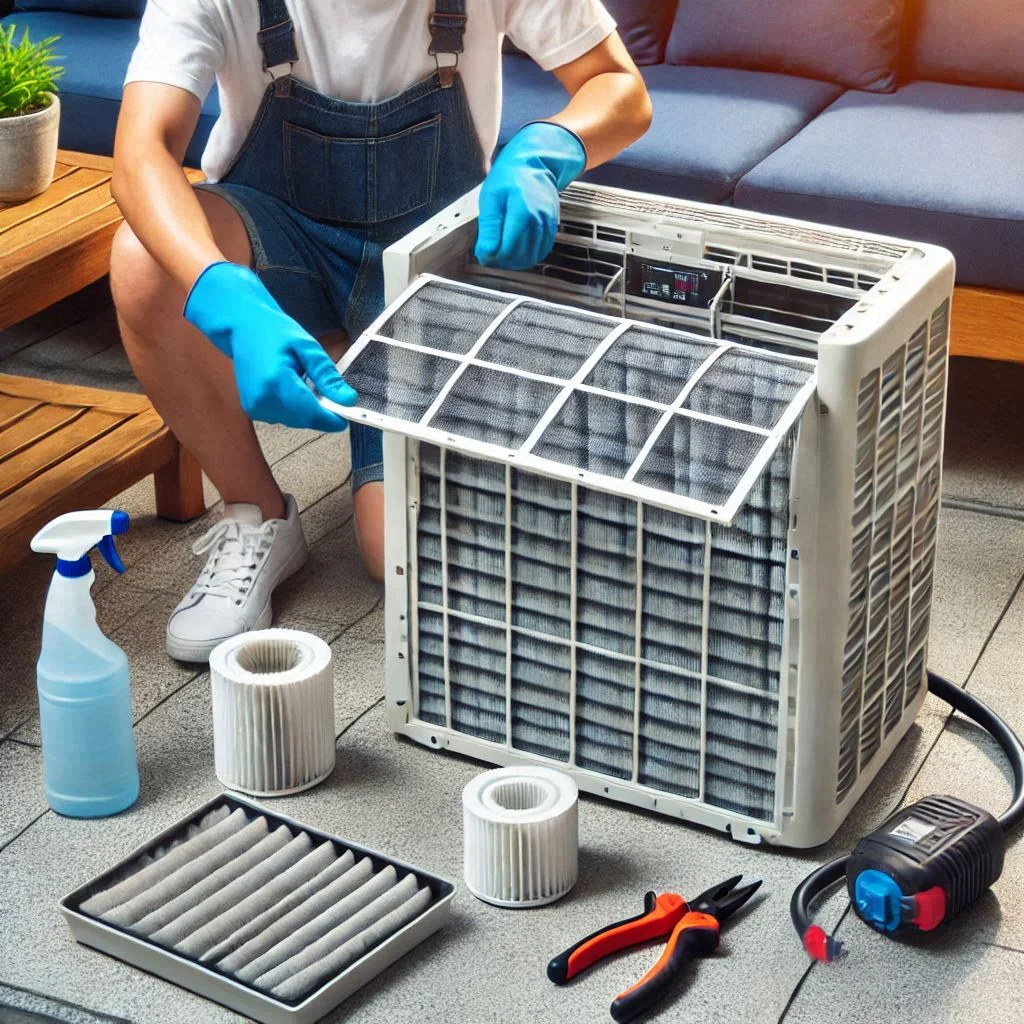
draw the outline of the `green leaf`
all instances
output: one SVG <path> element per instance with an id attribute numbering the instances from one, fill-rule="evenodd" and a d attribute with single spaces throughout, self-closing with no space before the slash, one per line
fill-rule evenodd
<path id="1" fill-rule="evenodd" d="M 16 116 L 46 106 L 47 95 L 56 91 L 56 82 L 64 74 L 64 68 L 55 63 L 61 59 L 54 52 L 54 47 L 59 42 L 60 36 L 51 36 L 39 42 L 33 42 L 26 28 L 19 41 L 15 43 L 15 25 L 10 25 L 0 29 L 0 118 Z"/>

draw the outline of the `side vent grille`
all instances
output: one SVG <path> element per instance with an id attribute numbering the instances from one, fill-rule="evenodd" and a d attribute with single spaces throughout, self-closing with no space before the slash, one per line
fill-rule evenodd
<path id="1" fill-rule="evenodd" d="M 859 384 L 849 611 L 842 675 L 837 803 L 842 801 L 918 693 L 923 681 L 932 590 L 938 513 L 941 445 L 949 326 L 949 301 L 881 366 L 865 376 Z"/>

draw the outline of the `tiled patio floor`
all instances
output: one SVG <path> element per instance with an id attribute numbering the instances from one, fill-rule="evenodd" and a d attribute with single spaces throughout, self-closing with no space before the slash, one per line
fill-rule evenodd
<path id="1" fill-rule="evenodd" d="M 727 933 L 722 956 L 700 968 L 656 1019 L 761 1022 L 1022 1020 L 1024 1000 L 1024 842 L 1014 843 L 993 893 L 927 944 L 900 945 L 874 935 L 848 915 L 839 929 L 851 955 L 837 965 L 810 969 L 791 931 L 787 906 L 792 887 L 811 865 L 846 848 L 906 797 L 949 790 L 997 810 L 1009 796 L 1008 771 L 989 762 L 992 744 L 930 699 L 919 721 L 832 844 L 810 855 L 747 848 L 722 837 L 585 797 L 581 807 L 581 880 L 571 896 L 552 908 L 514 913 L 487 907 L 461 891 L 450 927 L 353 998 L 328 1019 L 358 1022 L 523 1022 L 606 1021 L 609 999 L 645 971 L 654 954 L 648 949 L 610 962 L 579 983 L 557 991 L 544 977 L 545 962 L 571 940 L 638 910 L 648 887 L 694 892 L 735 871 L 764 877 L 765 898 Z M 3 668 L 0 685 L 0 980 L 140 1024 L 209 1024 L 241 1020 L 230 1012 L 74 943 L 57 910 L 58 898 L 218 792 L 213 766 L 208 673 L 168 661 L 163 649 L 165 617 L 198 569 L 189 546 L 218 513 L 183 527 L 155 520 L 151 483 L 145 482 L 118 499 L 134 518 L 121 547 L 128 574 L 118 578 L 100 565 L 95 594 L 101 625 L 130 655 L 143 793 L 136 807 L 113 820 L 73 821 L 48 813 L 41 790 L 34 670 L 43 597 L 52 567 L 48 558 L 31 558 L 0 580 Z M 276 622 L 318 633 L 334 648 L 337 687 L 338 765 L 333 777 L 312 792 L 274 802 L 286 814 L 461 880 L 461 788 L 481 766 L 394 740 L 384 722 L 381 593 L 363 574 L 353 538 L 346 441 L 278 428 L 260 428 L 262 442 L 284 487 L 296 494 L 312 549 L 310 564 L 275 598 Z M 987 503 L 998 515 L 948 508 L 942 517 L 930 663 L 993 704 L 1019 730 L 1024 725 L 1024 367 L 953 363 L 945 488 L 947 498 Z M 0 370 L 96 386 L 133 388 L 103 283 L 0 337 Z M 820 916 L 831 927 L 845 910 L 845 900 L 835 896 Z"/>

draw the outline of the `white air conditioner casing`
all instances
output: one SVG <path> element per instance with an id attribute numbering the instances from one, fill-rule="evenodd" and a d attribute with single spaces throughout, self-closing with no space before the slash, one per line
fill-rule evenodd
<path id="1" fill-rule="evenodd" d="M 556 252 L 539 269 L 522 273 L 495 271 L 472 261 L 477 197 L 473 192 L 384 252 L 388 308 L 338 364 L 363 397 L 347 417 L 385 428 L 386 542 L 386 706 L 394 731 L 429 746 L 500 764 L 550 764 L 569 772 L 582 790 L 732 833 L 737 840 L 810 848 L 830 838 L 912 723 L 923 700 L 939 499 L 953 259 L 942 249 L 738 211 L 591 186 L 574 186 L 565 192 Z M 463 381 L 496 379 L 488 345 L 514 296 L 554 324 L 578 314 L 583 334 L 603 316 L 613 340 L 600 341 L 523 443 L 495 443 L 486 419 L 442 414 Z M 651 434 L 629 473 L 607 473 L 590 420 L 558 436 L 582 439 L 580 466 L 545 441 L 545 428 L 574 400 L 584 409 L 615 399 L 586 383 L 621 335 L 661 352 L 714 351 L 680 386 L 681 396 L 656 406 L 634 367 L 617 368 L 628 387 L 615 400 Z M 703 476 L 700 434 L 707 425 L 751 449 L 718 453 L 737 470 L 720 496 Z M 637 472 L 655 453 L 681 450 L 655 437 L 683 427 L 696 468 Z M 710 374 L 723 358 L 771 391 L 775 375 L 788 379 L 768 420 L 759 399 L 746 400 L 740 370 Z M 554 392 L 527 341 L 517 373 Z M 478 321 L 470 351 L 443 352 L 463 328 L 459 309 Z M 722 405 L 688 409 L 699 386 Z M 444 367 L 432 384 L 416 367 Z M 751 406 L 749 422 L 728 411 Z M 602 536 L 622 545 L 601 553 Z M 421 328 L 427 302 L 436 321 Z M 423 402 L 401 403 L 420 388 Z"/>

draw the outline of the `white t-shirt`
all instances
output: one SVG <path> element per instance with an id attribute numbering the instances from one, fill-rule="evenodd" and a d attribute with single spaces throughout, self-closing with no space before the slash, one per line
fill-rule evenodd
<path id="1" fill-rule="evenodd" d="M 178 86 L 204 100 L 217 78 L 222 112 L 208 142 L 201 164 L 210 181 L 227 172 L 244 142 L 271 76 L 263 70 L 257 39 L 259 27 L 258 0 L 149 0 L 141 23 L 140 40 L 129 67 L 125 82 L 146 81 Z M 287 0 L 294 21 L 299 59 L 293 72 L 297 78 L 319 92 L 344 101 L 377 102 L 394 96 L 434 71 L 436 63 L 428 54 L 430 38 L 427 19 L 434 6 L 433 0 Z M 489 155 L 498 139 L 501 104 L 501 41 L 505 34 L 547 71 L 577 59 L 606 38 L 616 25 L 598 0 L 466 0 L 467 24 L 459 66 L 483 151 Z"/>

